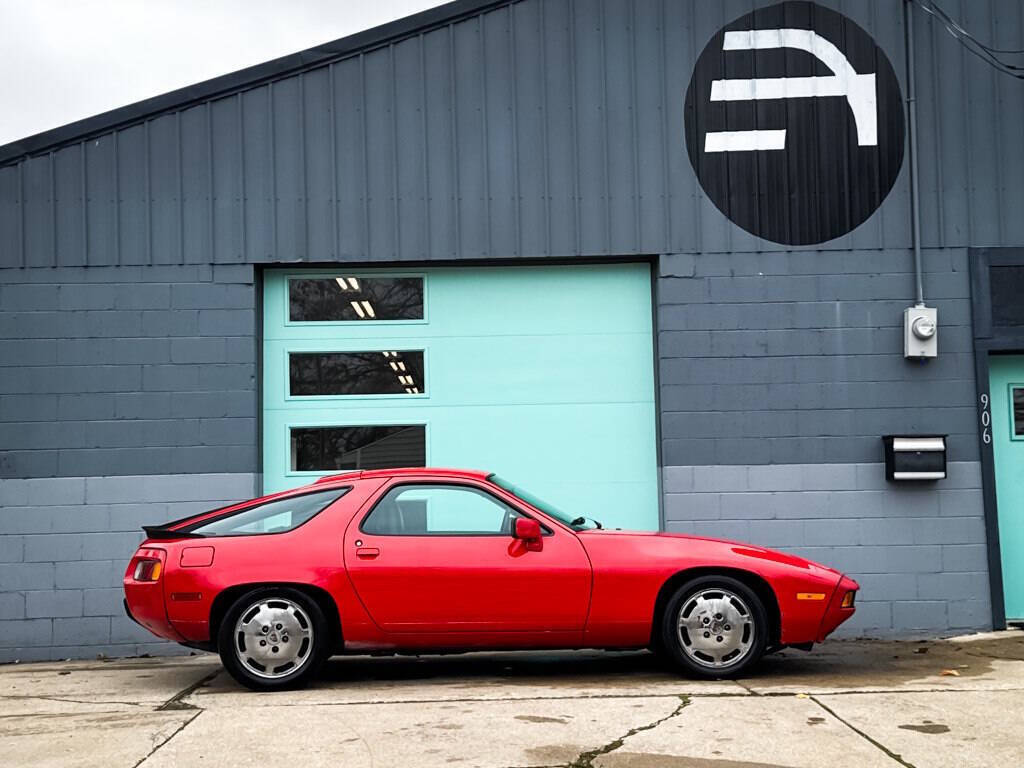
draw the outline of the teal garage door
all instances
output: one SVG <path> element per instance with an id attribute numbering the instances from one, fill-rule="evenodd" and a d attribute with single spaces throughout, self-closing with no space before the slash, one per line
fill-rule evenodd
<path id="1" fill-rule="evenodd" d="M 657 529 L 658 511 L 650 267 L 636 263 L 594 266 L 439 268 L 411 271 L 267 271 L 264 283 L 263 417 L 264 486 L 266 493 L 297 486 L 326 473 L 348 470 L 420 465 L 482 469 L 496 472 L 566 510 L 617 527 Z"/>

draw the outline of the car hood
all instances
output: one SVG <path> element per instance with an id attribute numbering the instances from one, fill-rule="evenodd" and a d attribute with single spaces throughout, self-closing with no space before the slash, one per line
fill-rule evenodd
<path id="1" fill-rule="evenodd" d="M 747 543 L 724 539 L 665 532 L 637 531 L 604 528 L 584 530 L 577 533 L 585 540 L 591 537 L 626 537 L 647 539 L 657 543 L 660 548 L 679 548 L 681 554 L 692 554 L 694 544 L 699 544 L 701 550 L 706 554 L 719 552 L 723 555 L 748 557 L 789 566 L 807 571 L 823 572 L 839 577 L 842 573 L 828 566 L 791 554 Z"/>

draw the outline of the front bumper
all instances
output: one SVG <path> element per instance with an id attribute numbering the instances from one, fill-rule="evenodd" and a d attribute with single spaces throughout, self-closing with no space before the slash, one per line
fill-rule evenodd
<path id="1" fill-rule="evenodd" d="M 815 642 L 821 642 L 839 626 L 855 613 L 856 607 L 853 600 L 847 607 L 843 607 L 843 602 L 848 593 L 856 593 L 859 589 L 859 583 L 846 576 L 842 576 L 829 602 L 819 628 L 818 635 Z"/>

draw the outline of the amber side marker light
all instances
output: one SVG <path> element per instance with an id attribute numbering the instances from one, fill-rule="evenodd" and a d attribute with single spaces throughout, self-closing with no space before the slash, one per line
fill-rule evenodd
<path id="1" fill-rule="evenodd" d="M 162 568 L 162 564 L 159 560 L 145 559 L 141 559 L 136 566 L 133 577 L 135 581 L 150 582 L 154 582 L 158 580 L 161 574 Z"/>
<path id="2" fill-rule="evenodd" d="M 848 591 L 844 596 L 841 605 L 842 608 L 849 608 L 853 607 L 855 599 L 856 591 Z"/>
<path id="3" fill-rule="evenodd" d="M 826 595 L 823 593 L 799 592 L 801 593 L 797 593 L 797 600 L 806 601 L 821 601 L 825 599 Z"/>

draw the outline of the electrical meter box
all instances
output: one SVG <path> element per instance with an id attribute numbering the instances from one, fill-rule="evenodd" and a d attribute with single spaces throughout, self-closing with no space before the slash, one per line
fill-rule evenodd
<path id="1" fill-rule="evenodd" d="M 915 306 L 905 309 L 904 314 L 904 357 L 910 359 L 933 358 L 937 356 L 937 309 L 923 306 Z"/>

